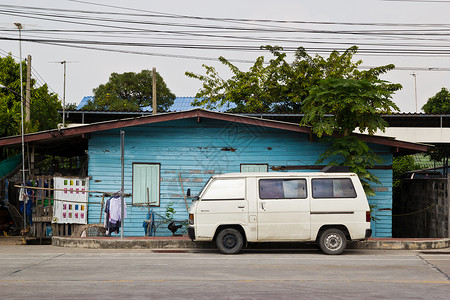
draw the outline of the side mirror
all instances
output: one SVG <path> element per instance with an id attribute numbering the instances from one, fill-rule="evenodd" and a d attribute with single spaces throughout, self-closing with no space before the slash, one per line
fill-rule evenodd
<path id="1" fill-rule="evenodd" d="M 187 194 L 187 197 L 190 197 L 191 195 L 191 191 L 189 187 L 187 190 L 186 196 Z"/>

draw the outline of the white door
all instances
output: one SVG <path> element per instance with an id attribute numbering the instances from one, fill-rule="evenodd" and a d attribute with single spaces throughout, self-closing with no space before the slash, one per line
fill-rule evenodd
<path id="1" fill-rule="evenodd" d="M 310 206 L 307 191 L 306 179 L 281 179 L 277 178 L 269 179 L 258 179 L 258 201 L 257 205 L 258 241 L 274 241 L 305 240 L 310 239 Z"/>

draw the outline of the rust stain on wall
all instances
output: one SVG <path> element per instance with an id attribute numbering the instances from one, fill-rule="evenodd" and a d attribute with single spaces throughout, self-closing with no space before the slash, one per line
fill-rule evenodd
<path id="1" fill-rule="evenodd" d="M 377 192 L 385 192 L 389 191 L 389 188 L 387 187 L 377 187 L 373 189 Z"/>
<path id="2" fill-rule="evenodd" d="M 176 194 L 169 194 L 169 197 L 172 198 L 179 198 L 184 196 L 177 194 Z"/>

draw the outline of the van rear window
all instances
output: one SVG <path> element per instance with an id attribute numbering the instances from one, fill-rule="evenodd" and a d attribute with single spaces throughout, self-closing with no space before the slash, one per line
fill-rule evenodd
<path id="1" fill-rule="evenodd" d="M 307 194 L 306 193 L 306 179 L 261 179 L 259 182 L 259 195 L 260 199 L 305 199 Z"/>
<path id="2" fill-rule="evenodd" d="M 328 179 L 312 179 L 312 186 L 313 192 L 312 194 L 313 198 L 356 198 L 356 192 L 353 185 L 351 179 L 347 178 L 332 178 Z"/>

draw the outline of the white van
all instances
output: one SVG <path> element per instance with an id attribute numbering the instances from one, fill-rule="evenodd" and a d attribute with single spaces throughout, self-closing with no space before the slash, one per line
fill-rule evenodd
<path id="1" fill-rule="evenodd" d="M 341 254 L 347 246 L 347 240 L 363 240 L 371 236 L 370 221 L 370 209 L 362 186 L 356 174 L 319 172 L 303 173 L 272 173 L 245 173 L 225 174 L 212 176 L 198 196 L 194 200 L 189 212 L 189 237 L 194 241 L 215 241 L 217 247 L 223 254 L 236 254 L 249 242 L 279 242 L 310 241 L 317 242 L 325 254 Z"/>

